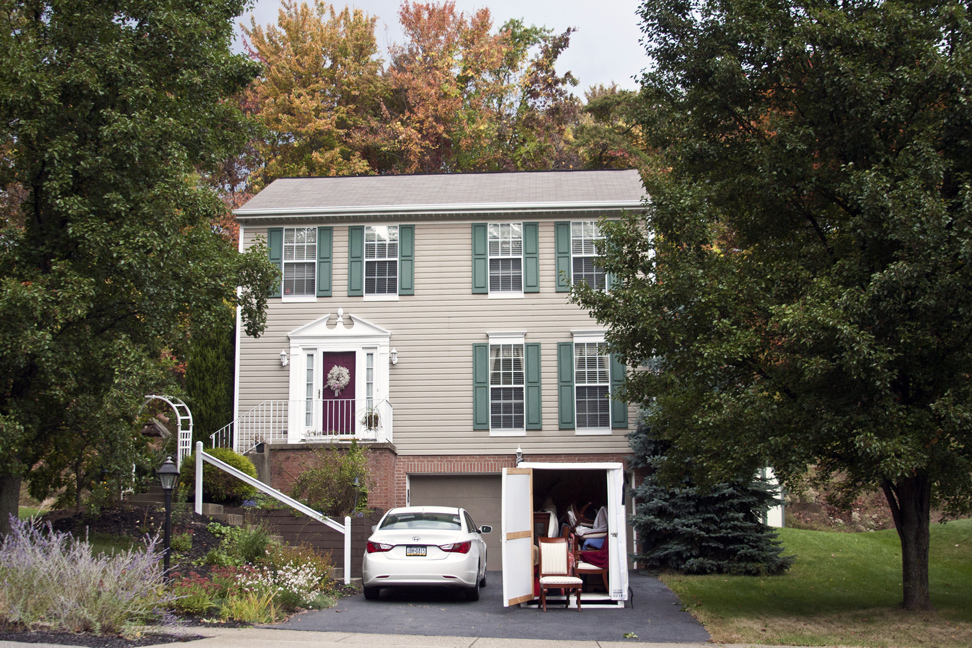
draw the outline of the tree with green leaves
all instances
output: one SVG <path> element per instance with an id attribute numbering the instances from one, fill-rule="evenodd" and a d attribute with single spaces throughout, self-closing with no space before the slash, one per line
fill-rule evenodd
<path id="1" fill-rule="evenodd" d="M 953 515 L 968 511 L 972 502 L 972 197 L 969 184 L 972 167 L 972 27 L 967 4 L 953 1 L 797 0 L 774 2 L 648 0 L 641 5 L 646 46 L 653 65 L 642 82 L 647 145 L 659 152 L 644 180 L 649 197 L 644 214 L 607 225 L 603 265 L 615 277 L 610 294 L 581 289 L 575 297 L 609 328 L 608 342 L 635 369 L 655 357 L 659 370 L 629 371 L 628 399 L 653 405 L 647 419 L 657 437 L 671 443 L 668 476 L 674 481 L 686 465 L 700 485 L 752 474 L 768 463 L 785 482 L 794 483 L 813 465 L 821 477 L 839 477 L 845 496 L 876 487 L 885 493 L 901 543 L 905 609 L 931 608 L 928 567 L 930 508 L 934 503 Z"/>
<path id="2" fill-rule="evenodd" d="M 259 335 L 265 323 L 265 306 L 277 275 L 260 246 L 240 255 L 211 226 L 225 210 L 215 192 L 200 181 L 196 169 L 209 170 L 238 151 L 244 143 L 241 112 L 234 98 L 257 75 L 259 65 L 229 51 L 233 18 L 243 11 L 243 0 L 68 2 L 0 0 L 0 117 L 2 217 L 0 224 L 0 533 L 16 509 L 22 478 L 27 477 L 36 495 L 57 484 L 49 468 L 85 455 L 85 443 L 98 449 L 100 469 L 117 474 L 131 469 L 137 413 L 144 394 L 169 384 L 164 351 L 219 322 L 228 304 L 240 306 L 247 335 Z"/>

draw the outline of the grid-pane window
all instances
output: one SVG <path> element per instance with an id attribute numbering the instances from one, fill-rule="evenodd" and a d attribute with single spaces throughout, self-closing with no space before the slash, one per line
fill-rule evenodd
<path id="1" fill-rule="evenodd" d="M 284 228 L 283 259 L 283 295 L 287 296 L 300 295 L 316 295 L 317 228 Z"/>
<path id="2" fill-rule="evenodd" d="M 595 260 L 597 256 L 596 241 L 604 240 L 595 221 L 571 222 L 571 244 L 572 280 L 575 285 L 586 281 L 589 285 L 597 289 L 605 289 L 605 274 L 603 270 L 595 267 Z"/>
<path id="3" fill-rule="evenodd" d="M 399 226 L 367 226 L 365 230 L 365 295 L 398 295 Z"/>
<path id="4" fill-rule="evenodd" d="M 490 384 L 490 424 L 492 430 L 524 430 L 524 379 L 524 344 L 497 344 L 490 346 L 489 380 Z"/>
<path id="5" fill-rule="evenodd" d="M 574 348 L 575 356 L 574 360 L 577 427 L 585 429 L 602 428 L 611 428 L 610 372 L 610 359 L 604 344 L 591 342 L 592 343 L 575 343 Z"/>
<path id="6" fill-rule="evenodd" d="M 489 292 L 522 292 L 523 288 L 522 272 L 523 256 L 523 239 L 521 223 L 488 224 L 489 279 Z"/>
<path id="7" fill-rule="evenodd" d="M 313 425 L 314 389 L 314 354 L 309 352 L 306 356 L 305 398 L 305 424 L 308 428 Z"/>

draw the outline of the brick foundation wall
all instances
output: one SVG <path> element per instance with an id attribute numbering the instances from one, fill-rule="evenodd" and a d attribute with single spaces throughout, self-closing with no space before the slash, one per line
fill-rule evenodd
<path id="1" fill-rule="evenodd" d="M 369 491 L 368 504 L 371 508 L 388 509 L 406 504 L 406 475 L 419 474 L 423 475 L 498 474 L 504 468 L 515 467 L 515 458 L 512 454 L 484 455 L 398 456 L 392 444 L 364 445 L 373 482 Z M 315 447 L 302 444 L 282 444 L 269 447 L 270 456 L 269 461 L 272 486 L 288 494 L 296 476 L 310 465 Z M 538 455 L 524 454 L 523 458 L 525 462 L 548 463 L 618 462 L 627 464 L 630 454 L 582 454 Z"/>

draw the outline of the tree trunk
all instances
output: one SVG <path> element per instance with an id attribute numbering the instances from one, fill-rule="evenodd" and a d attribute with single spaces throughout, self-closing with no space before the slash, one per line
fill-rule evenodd
<path id="1" fill-rule="evenodd" d="M 900 541 L 902 553 L 902 567 L 903 607 L 908 610 L 932 610 L 929 585 L 930 505 L 931 484 L 926 475 L 917 474 L 900 478 L 894 482 L 883 480 L 882 486 L 890 507 Z"/>
<path id="2" fill-rule="evenodd" d="M 7 473 L 0 473 L 0 537 L 5 536 L 10 532 L 10 516 L 18 517 L 19 508 L 21 481 L 21 476 Z"/>

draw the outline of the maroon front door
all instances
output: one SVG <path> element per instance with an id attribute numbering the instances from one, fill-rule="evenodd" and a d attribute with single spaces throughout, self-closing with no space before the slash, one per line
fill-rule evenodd
<path id="1" fill-rule="evenodd" d="M 351 352 L 322 353 L 323 387 L 320 391 L 320 396 L 322 411 L 322 432 L 326 435 L 353 435 L 355 431 L 355 364 L 356 354 Z M 348 371 L 348 384 L 337 393 L 328 385 L 329 377 L 334 367 L 342 367 Z"/>

